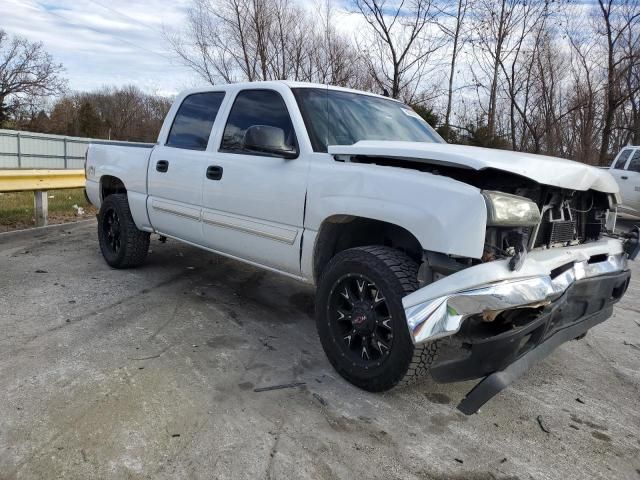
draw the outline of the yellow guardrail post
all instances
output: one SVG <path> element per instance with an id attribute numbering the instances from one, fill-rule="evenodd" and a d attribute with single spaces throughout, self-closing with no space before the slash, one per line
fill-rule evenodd
<path id="1" fill-rule="evenodd" d="M 80 188 L 85 186 L 84 170 L 27 170 L 20 169 L 16 170 L 0 170 L 0 192 L 34 191 L 34 201 L 36 224 L 38 226 L 43 226 L 47 225 L 48 217 L 48 190 L 59 189 Z"/>

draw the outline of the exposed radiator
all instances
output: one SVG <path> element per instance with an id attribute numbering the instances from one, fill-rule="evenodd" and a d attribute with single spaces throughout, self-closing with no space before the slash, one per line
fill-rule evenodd
<path id="1" fill-rule="evenodd" d="M 552 244 L 571 242 L 577 238 L 575 221 L 568 220 L 566 221 L 558 221 L 546 222 L 541 225 L 535 243 L 535 248 L 544 245 L 554 245 Z"/>

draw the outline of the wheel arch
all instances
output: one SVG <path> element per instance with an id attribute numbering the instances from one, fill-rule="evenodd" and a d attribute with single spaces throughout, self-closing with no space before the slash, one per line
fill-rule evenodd
<path id="1" fill-rule="evenodd" d="M 110 195 L 122 193 L 127 195 L 127 190 L 125 185 L 123 181 L 119 178 L 115 176 L 111 175 L 102 175 L 100 178 L 100 197 L 102 202 Z"/>
<path id="2" fill-rule="evenodd" d="M 105 174 L 100 177 L 99 187 L 100 203 L 102 203 L 110 196 L 116 194 L 122 194 L 126 195 L 132 217 L 136 225 L 140 230 L 149 231 L 153 231 L 149 218 L 146 205 L 147 201 L 147 196 L 146 192 L 142 193 L 128 189 L 123 180 L 119 177 L 114 175 Z"/>
<path id="3" fill-rule="evenodd" d="M 313 251 L 313 279 L 317 283 L 323 270 L 331 259 L 340 252 L 350 248 L 373 245 L 386 246 L 394 248 L 404 252 L 411 258 L 417 262 L 421 261 L 423 249 L 417 237 L 407 229 L 395 223 L 385 221 L 367 217 L 343 214 L 334 214 L 324 219 L 319 228 Z"/>

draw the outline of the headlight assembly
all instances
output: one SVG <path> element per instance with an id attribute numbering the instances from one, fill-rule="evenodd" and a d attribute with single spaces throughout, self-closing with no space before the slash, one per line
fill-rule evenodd
<path id="1" fill-rule="evenodd" d="M 537 225 L 541 220 L 539 208 L 534 202 L 527 198 L 495 191 L 482 191 L 487 207 L 487 225 L 497 227 L 512 227 Z"/>

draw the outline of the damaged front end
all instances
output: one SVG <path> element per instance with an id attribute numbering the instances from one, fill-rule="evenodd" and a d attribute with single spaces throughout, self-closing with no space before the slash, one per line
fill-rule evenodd
<path id="1" fill-rule="evenodd" d="M 534 189 L 520 189 L 508 193 L 483 189 L 488 213 L 488 222 L 484 254 L 480 260 L 439 258 L 443 256 L 426 255 L 421 272 L 424 287 L 402 299 L 408 325 L 414 343 L 419 344 L 447 337 L 447 341 L 441 341 L 438 359 L 430 371 L 436 381 L 447 382 L 484 378 L 457 408 L 470 415 L 532 365 L 562 343 L 585 334 L 588 329 L 611 316 L 613 305 L 625 294 L 630 278 L 627 260 L 636 256 L 638 251 L 637 229 L 625 239 L 614 234 L 616 196 L 600 192 L 575 192 L 542 186 Z"/>

